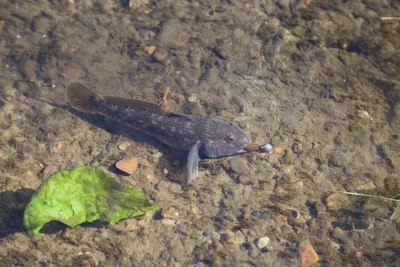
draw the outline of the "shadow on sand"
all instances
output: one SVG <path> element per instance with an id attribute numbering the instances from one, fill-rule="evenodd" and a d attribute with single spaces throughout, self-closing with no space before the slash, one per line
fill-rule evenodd
<path id="1" fill-rule="evenodd" d="M 31 189 L 23 188 L 16 191 L 8 191 L 0 192 L 0 238 L 5 237 L 14 233 L 19 232 L 23 232 L 24 230 L 22 222 L 24 211 L 28 203 L 35 191 Z"/>

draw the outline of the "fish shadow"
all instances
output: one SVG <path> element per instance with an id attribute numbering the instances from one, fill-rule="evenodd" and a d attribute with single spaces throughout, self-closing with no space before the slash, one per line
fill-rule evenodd
<path id="1" fill-rule="evenodd" d="M 35 192 L 33 189 L 23 188 L 16 191 L 8 191 L 0 192 L 0 238 L 6 237 L 12 234 L 20 232 L 24 232 L 23 221 L 23 217 L 25 209 L 31 198 Z"/>
<path id="2" fill-rule="evenodd" d="M 59 108 L 64 110 L 94 126 L 114 135 L 122 136 L 135 142 L 136 143 L 145 144 L 149 144 L 155 148 L 163 154 L 163 156 L 155 165 L 155 169 L 159 171 L 154 173 L 162 175 L 164 169 L 168 169 L 168 175 L 164 174 L 165 177 L 172 182 L 181 184 L 185 184 L 187 175 L 185 167 L 187 160 L 187 152 L 170 147 L 153 137 L 132 128 L 124 124 L 114 120 L 109 119 L 102 115 L 86 113 L 80 111 L 73 108 L 68 105 L 57 104 L 40 98 L 36 98 L 37 101 L 43 102 L 56 108 Z M 126 175 L 126 174 L 117 169 L 115 163 L 108 167 L 109 172 L 119 175 Z"/>

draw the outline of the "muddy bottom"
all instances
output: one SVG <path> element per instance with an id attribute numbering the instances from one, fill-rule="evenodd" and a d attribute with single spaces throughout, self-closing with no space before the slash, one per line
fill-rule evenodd
<path id="1" fill-rule="evenodd" d="M 345 191 L 392 198 L 400 197 L 400 5 L 398 1 L 289 1 L 159 1 L 73 0 L 57 1 L 35 0 L 20 1 L 0 0 L 0 266 L 299 266 L 305 266 L 400 266 L 400 204 L 394 201 L 339 193 Z M 186 153 L 172 149 L 152 138 L 101 116 L 84 114 L 73 109 L 66 102 L 65 89 L 73 81 L 83 82 L 99 94 L 134 98 L 163 104 L 167 110 L 185 113 L 190 99 L 198 102 L 188 110 L 236 123 L 250 135 L 255 144 L 274 143 L 274 150 L 269 153 L 252 153 L 202 161 L 198 178 L 189 186 L 184 186 Z M 111 226 L 100 223 L 85 224 L 72 229 L 53 222 L 36 239 L 25 233 L 21 222 L 25 206 L 39 185 L 54 172 L 83 165 L 100 167 L 121 183 L 135 185 L 164 209 L 174 211 L 164 219 L 150 214 L 138 219 L 125 220 Z M 138 158 L 139 168 L 132 176 L 122 175 L 112 166 L 126 156 Z M 163 102 L 166 87 L 170 92 Z M 307 252 L 311 261 L 304 261 Z"/>

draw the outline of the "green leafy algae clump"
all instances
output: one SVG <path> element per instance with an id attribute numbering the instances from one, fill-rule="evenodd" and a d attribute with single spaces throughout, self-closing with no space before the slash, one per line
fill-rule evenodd
<path id="1" fill-rule="evenodd" d="M 48 222 L 56 220 L 62 222 L 70 227 L 74 227 L 85 222 L 92 222 L 96 220 L 101 220 L 106 221 L 112 225 L 120 220 L 139 216 L 151 211 L 155 211 L 159 209 L 157 205 L 150 202 L 139 189 L 133 186 L 120 184 L 108 175 L 99 169 L 88 167 L 79 167 L 72 170 L 65 170 L 55 173 L 42 183 L 39 189 L 32 197 L 25 210 L 23 220 L 23 224 L 26 231 L 37 235 L 43 226 Z"/>

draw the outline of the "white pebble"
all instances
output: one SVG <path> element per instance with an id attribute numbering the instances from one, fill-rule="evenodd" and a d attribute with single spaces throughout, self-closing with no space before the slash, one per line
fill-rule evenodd
<path id="1" fill-rule="evenodd" d="M 123 151 L 127 150 L 127 149 L 130 145 L 130 143 L 128 142 L 122 142 L 122 143 L 118 145 L 118 148 Z"/>
<path id="2" fill-rule="evenodd" d="M 263 236 L 265 237 L 262 237 L 258 239 L 257 239 L 256 243 L 255 243 L 258 248 L 261 249 L 265 248 L 268 244 L 269 244 L 270 240 L 268 236 Z"/>

